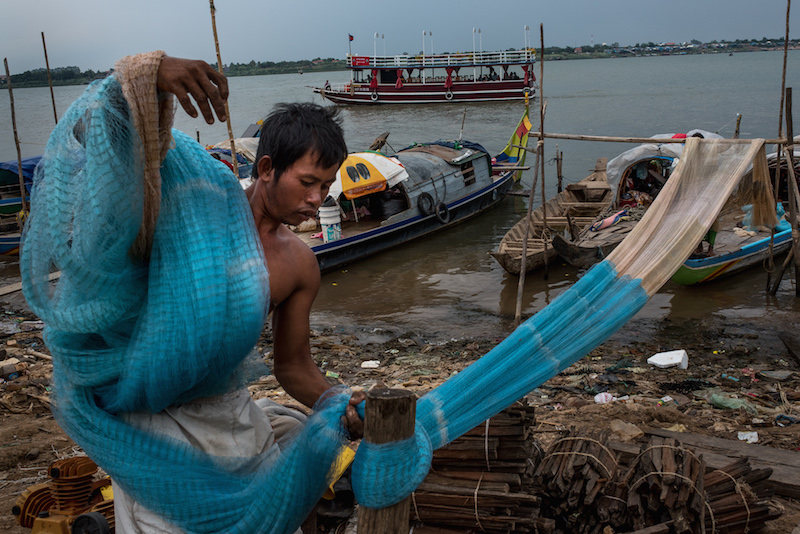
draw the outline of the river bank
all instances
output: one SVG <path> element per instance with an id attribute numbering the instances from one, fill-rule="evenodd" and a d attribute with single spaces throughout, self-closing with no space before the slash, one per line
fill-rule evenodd
<path id="1" fill-rule="evenodd" d="M 570 426 L 589 431 L 609 427 L 615 422 L 623 422 L 642 431 L 670 428 L 689 434 L 738 441 L 740 432 L 757 433 L 757 444 L 796 453 L 800 462 L 800 356 L 791 352 L 777 334 L 797 331 L 798 317 L 789 312 L 781 318 L 736 320 L 713 315 L 704 319 L 674 321 L 650 319 L 633 320 L 589 355 L 527 396 L 524 401 L 536 408 L 536 422 L 550 431 L 536 436 L 543 445 Z M 6 308 L 0 324 L 0 350 L 24 363 L 27 367 L 17 380 L 0 383 L 0 444 L 0 509 L 8 511 L 23 490 L 34 483 L 46 481 L 45 470 L 55 459 L 80 454 L 80 449 L 62 432 L 49 411 L 52 366 L 41 336 L 41 323 L 29 312 Z M 490 336 L 462 337 L 431 342 L 428 332 L 379 330 L 347 331 L 319 326 L 312 334 L 312 354 L 329 381 L 365 389 L 381 386 L 409 389 L 421 396 L 487 352 L 502 339 Z M 761 532 L 787 533 L 800 523 L 800 503 L 783 497 L 775 499 L 786 512 Z M 653 353 L 676 349 L 686 349 L 689 359 L 688 369 L 659 369 L 646 364 Z M 293 404 L 272 375 L 264 375 L 248 387 L 254 398 L 268 397 L 280 403 Z M 12 533 L 27 532 L 6 511 L 0 517 L 0 529 Z M 271 338 L 267 329 L 257 347 L 268 366 L 271 359 Z M 617 400 L 604 404 L 595 403 L 595 395 L 605 392 Z M 709 400 L 712 392 L 728 400 L 729 407 Z M 614 439 L 637 443 L 636 436 L 615 434 Z M 379 361 L 376 368 L 363 368 L 364 361 Z"/>

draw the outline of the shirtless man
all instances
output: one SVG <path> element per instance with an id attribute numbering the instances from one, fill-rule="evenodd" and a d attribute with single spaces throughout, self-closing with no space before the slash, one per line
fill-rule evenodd
<path id="1" fill-rule="evenodd" d="M 267 260 L 269 276 L 274 347 L 274 373 L 279 382 L 292 397 L 310 408 L 331 387 L 310 356 L 309 313 L 320 286 L 320 272 L 314 253 L 283 223 L 295 225 L 315 216 L 335 179 L 336 171 L 347 156 L 342 130 L 331 110 L 312 104 L 280 105 L 266 120 L 262 128 L 254 173 L 255 182 L 246 192 Z M 174 94 L 185 111 L 193 118 L 199 115 L 188 95 L 191 95 L 208 124 L 214 123 L 213 112 L 221 120 L 225 120 L 225 102 L 228 92 L 226 79 L 203 61 L 174 58 L 167 56 L 162 61 L 158 74 L 158 90 Z M 352 435 L 360 435 L 364 425 L 353 408 L 365 398 L 364 392 L 354 392 L 347 410 L 347 426 Z"/>
<path id="2" fill-rule="evenodd" d="M 315 254 L 283 224 L 298 224 L 314 216 L 333 182 L 338 168 L 347 155 L 341 128 L 330 111 L 312 104 L 279 105 L 263 125 L 254 174 L 255 182 L 246 192 L 266 258 L 269 273 L 270 309 L 272 315 L 274 368 L 276 378 L 291 396 L 310 408 L 332 387 L 311 358 L 309 313 L 320 286 L 320 273 Z M 184 441 L 207 453 L 219 456 L 244 457 L 256 456 L 270 450 L 282 431 L 276 424 L 275 412 L 253 401 L 245 388 L 225 394 L 170 407 L 159 413 L 132 417 L 128 422 L 143 429 L 163 433 Z M 167 57 L 162 59 L 158 69 L 157 86 L 159 92 L 173 93 L 189 116 L 198 117 L 198 108 L 208 124 L 214 123 L 214 114 L 223 121 L 228 90 L 225 78 L 204 62 Z M 142 534 L 179 532 L 178 528 L 143 507 L 118 487 L 115 491 L 115 512 L 118 532 Z M 364 392 L 354 392 L 341 421 L 353 437 L 360 437 L 364 426 L 354 407 L 366 398 Z"/>
<path id="3" fill-rule="evenodd" d="M 315 254 L 285 224 L 297 225 L 315 216 L 335 179 L 337 170 L 346 157 L 347 152 L 341 129 L 330 109 L 307 104 L 280 104 L 263 124 L 254 171 L 255 182 L 246 192 L 266 255 L 269 272 L 274 346 L 274 374 L 289 395 L 309 407 L 331 387 L 310 356 L 309 313 L 320 286 L 320 273 Z M 353 407 L 365 398 L 362 392 L 353 394 L 347 415 L 347 425 L 351 432 L 361 433 L 362 424 Z"/>

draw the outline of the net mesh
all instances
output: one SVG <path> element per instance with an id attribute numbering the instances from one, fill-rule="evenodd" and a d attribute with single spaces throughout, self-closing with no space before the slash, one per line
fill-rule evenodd
<path id="1" fill-rule="evenodd" d="M 36 176 L 30 220 L 26 226 L 21 261 L 24 292 L 33 310 L 44 320 L 46 341 L 54 357 L 54 410 L 61 425 L 114 480 L 145 506 L 189 532 L 293 532 L 326 489 L 331 465 L 344 440 L 340 421 L 349 397 L 343 392 L 326 397 L 304 429 L 285 450 L 248 458 L 223 458 L 207 455 L 178 440 L 142 431 L 126 424 L 120 414 L 141 411 L 157 412 L 168 406 L 242 386 L 242 363 L 259 336 L 268 307 L 267 276 L 264 258 L 244 194 L 229 170 L 185 135 L 174 131 L 174 145 L 161 166 L 159 212 L 148 254 L 130 253 L 142 227 L 146 192 L 143 183 L 147 158 L 120 84 L 112 77 L 92 85 L 67 112 L 54 131 Z M 690 139 L 678 169 L 632 234 L 615 252 L 484 356 L 418 401 L 415 438 L 383 445 L 360 444 L 353 471 L 353 485 L 360 504 L 377 509 L 403 500 L 419 483 L 428 471 L 431 453 L 498 412 L 588 353 L 629 320 L 685 259 L 713 221 L 763 143 L 725 143 Z M 54 290 L 47 282 L 51 270 L 63 273 Z"/>

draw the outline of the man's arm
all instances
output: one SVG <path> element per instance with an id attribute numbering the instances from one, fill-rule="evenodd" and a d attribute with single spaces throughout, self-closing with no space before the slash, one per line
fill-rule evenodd
<path id="1" fill-rule="evenodd" d="M 301 268 L 299 279 L 304 281 L 299 287 L 273 310 L 273 335 L 274 373 L 279 382 L 287 393 L 307 406 L 312 407 L 327 390 L 332 386 L 324 377 L 311 356 L 310 349 L 310 325 L 309 318 L 311 307 L 320 287 L 320 275 L 314 255 L 310 250 L 306 250 L 307 255 L 298 264 L 305 264 L 306 268 Z M 342 422 L 354 439 L 363 435 L 363 422 L 358 415 L 355 406 L 362 402 L 366 397 L 363 391 L 356 391 L 352 395 Z"/>

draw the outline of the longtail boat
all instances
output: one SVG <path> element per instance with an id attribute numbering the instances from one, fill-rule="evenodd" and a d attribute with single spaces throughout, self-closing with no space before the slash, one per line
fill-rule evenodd
<path id="1" fill-rule="evenodd" d="M 530 218 L 524 217 L 507 232 L 499 244 L 498 249 L 490 253 L 509 274 L 519 275 L 522 268 L 522 251 L 527 228 L 527 242 L 525 264 L 526 272 L 542 267 L 557 255 L 551 243 L 551 235 L 569 230 L 575 233 L 595 220 L 596 216 L 609 208 L 614 197 L 606 178 L 606 158 L 599 158 L 591 174 L 579 182 L 567 185 L 565 190 L 531 212 Z"/>

